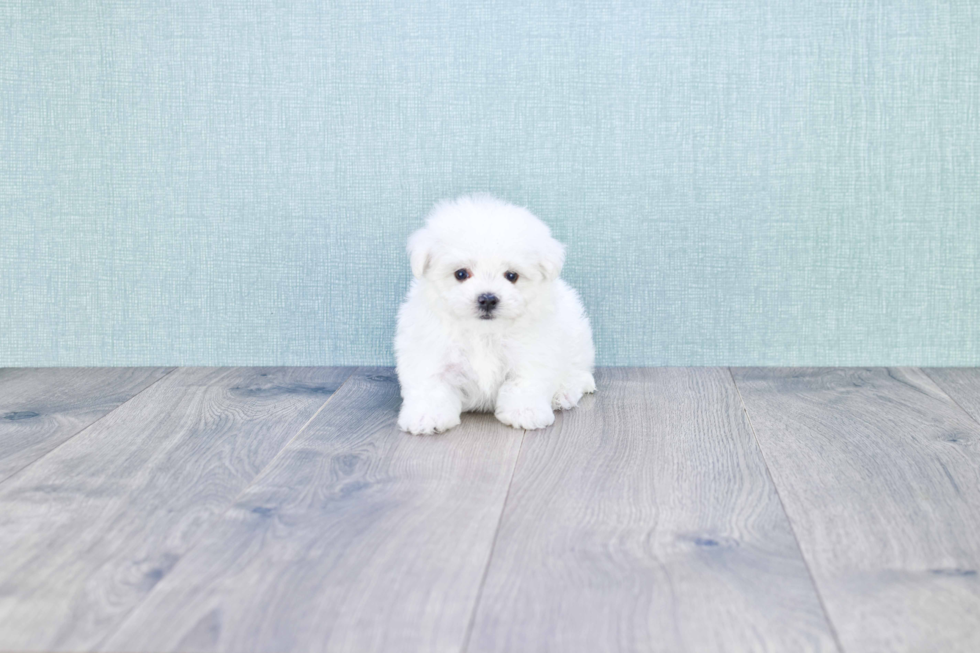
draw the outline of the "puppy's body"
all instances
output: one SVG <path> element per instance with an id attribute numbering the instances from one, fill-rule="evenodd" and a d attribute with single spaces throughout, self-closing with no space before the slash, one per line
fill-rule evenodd
<path id="1" fill-rule="evenodd" d="M 472 196 L 436 206 L 425 227 L 411 236 L 409 247 L 415 279 L 400 312 L 395 347 L 398 374 L 404 400 L 398 426 L 412 433 L 438 433 L 459 424 L 461 411 L 493 412 L 503 422 L 517 428 L 539 429 L 554 422 L 554 410 L 575 407 L 583 393 L 595 391 L 592 373 L 594 354 L 591 330 L 578 294 L 558 277 L 564 259 L 563 247 L 551 238 L 548 228 L 527 211 L 486 196 Z"/>

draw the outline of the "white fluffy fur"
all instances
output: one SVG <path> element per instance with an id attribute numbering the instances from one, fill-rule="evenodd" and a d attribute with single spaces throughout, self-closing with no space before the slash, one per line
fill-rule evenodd
<path id="1" fill-rule="evenodd" d="M 462 411 L 494 412 L 499 421 L 519 429 L 538 429 L 554 423 L 554 410 L 574 408 L 583 394 L 595 391 L 593 375 L 594 351 L 590 326 L 577 293 L 558 277 L 564 261 L 564 247 L 552 237 L 547 226 L 527 210 L 482 194 L 439 203 L 430 213 L 425 227 L 410 236 L 408 248 L 414 280 L 398 315 L 395 350 L 403 403 L 397 423 L 402 430 L 417 434 L 439 433 L 459 424 Z M 492 319 L 482 319 L 477 298 L 488 292 L 500 299 Z M 460 269 L 469 270 L 473 276 L 460 283 L 453 274 Z M 520 274 L 516 284 L 504 278 L 508 270 Z"/>

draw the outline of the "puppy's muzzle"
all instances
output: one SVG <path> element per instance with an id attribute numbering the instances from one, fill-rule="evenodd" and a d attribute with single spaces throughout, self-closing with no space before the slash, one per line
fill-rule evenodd
<path id="1" fill-rule="evenodd" d="M 478 308 L 480 312 L 480 319 L 493 319 L 493 313 L 499 303 L 499 299 L 496 295 L 489 293 L 485 293 L 480 295 L 477 299 Z"/>

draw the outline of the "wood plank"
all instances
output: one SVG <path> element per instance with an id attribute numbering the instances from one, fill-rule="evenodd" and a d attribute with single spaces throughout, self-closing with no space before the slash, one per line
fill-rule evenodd
<path id="1" fill-rule="evenodd" d="M 869 651 L 980 651 L 980 428 L 919 369 L 871 369 L 742 369 L 733 372 L 773 477 L 843 647 L 850 653 Z"/>
<path id="2" fill-rule="evenodd" d="M 316 368 L 183 368 L 170 374 L 0 487 L 0 650 L 88 650 L 108 635 L 171 569 L 291 438 L 297 434 L 353 370 Z"/>
<path id="3" fill-rule="evenodd" d="M 64 442 L 170 372 L 173 368 L 145 368 L 74 368 L 0 369 L 0 483 Z"/>
<path id="4" fill-rule="evenodd" d="M 391 369 L 359 371 L 331 402 L 238 501 L 222 522 L 154 591 L 101 650 L 118 651 L 354 651 L 458 651 L 462 643 L 524 433 L 502 425 L 489 415 L 465 415 L 462 425 L 440 436 L 415 437 L 397 431 L 398 385 Z"/>
<path id="5" fill-rule="evenodd" d="M 785 651 L 836 650 L 834 640 L 792 533 L 748 426 L 730 374 L 724 369 L 601 369 L 597 395 L 575 410 L 560 415 L 551 429 L 527 433 L 467 648 L 470 653 L 489 651 Z"/>
<path id="6" fill-rule="evenodd" d="M 937 385 L 947 394 L 966 412 L 976 421 L 980 424 L 980 368 L 929 368 L 924 370 Z"/>

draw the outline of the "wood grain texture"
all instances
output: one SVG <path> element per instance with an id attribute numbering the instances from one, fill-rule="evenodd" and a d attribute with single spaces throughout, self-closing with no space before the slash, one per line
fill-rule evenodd
<path id="1" fill-rule="evenodd" d="M 976 421 L 980 424 L 980 368 L 928 368 L 923 371 L 948 395 L 966 412 Z"/>
<path id="2" fill-rule="evenodd" d="M 173 372 L 0 487 L 0 650 L 87 650 L 106 637 L 175 565 L 243 489 L 324 404 L 353 370 L 334 368 L 257 368 L 243 369 L 185 368 Z"/>
<path id="3" fill-rule="evenodd" d="M 980 651 L 980 428 L 919 369 L 742 369 L 733 371 L 759 441 L 814 578 L 845 650 L 851 653 L 870 651 Z"/>
<path id="4" fill-rule="evenodd" d="M 0 482 L 32 463 L 170 372 L 174 368 L 42 368 L 38 369 L 0 369 Z"/>
<path id="5" fill-rule="evenodd" d="M 835 643 L 796 543 L 748 427 L 730 375 L 726 369 L 619 369 L 600 370 L 597 394 L 575 410 L 560 415 L 553 428 L 527 433 L 466 651 L 473 653 L 488 651 L 833 651 Z"/>
<path id="6" fill-rule="evenodd" d="M 162 581 L 101 650 L 122 651 L 232 651 L 236 652 L 331 651 L 458 651 L 462 644 L 524 433 L 504 426 L 489 415 L 466 415 L 461 426 L 439 436 L 416 437 L 399 432 L 395 424 L 399 401 L 397 381 L 390 369 L 359 371 L 235 504 L 218 527 Z"/>

